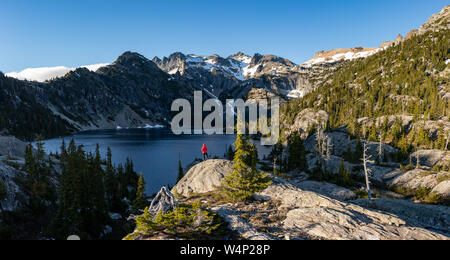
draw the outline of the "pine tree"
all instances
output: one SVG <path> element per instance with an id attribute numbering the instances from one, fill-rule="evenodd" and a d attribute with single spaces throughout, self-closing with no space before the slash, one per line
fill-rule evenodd
<path id="1" fill-rule="evenodd" d="M 362 157 L 363 153 L 363 146 L 360 139 L 358 137 L 356 140 L 356 145 L 354 154 L 353 159 L 352 161 L 355 162 L 359 162 Z"/>
<path id="2" fill-rule="evenodd" d="M 143 174 L 141 173 L 139 177 L 137 190 L 136 195 L 136 197 L 133 203 L 133 209 L 137 212 L 144 209 L 147 205 L 148 202 L 147 202 L 145 194 L 145 182 Z"/>
<path id="3" fill-rule="evenodd" d="M 229 145 L 228 148 L 226 155 L 226 158 L 229 160 L 233 160 L 234 156 L 234 151 L 232 145 Z"/>
<path id="4" fill-rule="evenodd" d="M 108 147 L 107 150 L 106 168 L 105 175 L 105 181 L 106 195 L 108 203 L 109 210 L 113 212 L 120 212 L 120 211 L 122 207 L 120 198 L 119 193 L 119 187 L 118 180 L 114 167 L 112 163 L 112 153 L 110 147 Z"/>
<path id="5" fill-rule="evenodd" d="M 288 157 L 287 161 L 288 167 L 289 170 L 293 170 L 297 169 L 300 170 L 305 170 L 306 168 L 306 153 L 303 141 L 298 133 L 294 133 L 290 138 L 288 144 Z"/>
<path id="6" fill-rule="evenodd" d="M 341 162 L 338 175 L 338 185 L 344 186 L 345 187 L 349 187 L 353 185 L 353 181 L 351 180 L 350 173 L 348 169 L 345 169 L 344 161 L 341 161 Z"/>
<path id="7" fill-rule="evenodd" d="M 179 161 L 178 169 L 178 173 L 177 182 L 181 181 L 181 180 L 184 176 L 184 171 L 182 166 L 181 159 Z"/>
<path id="8" fill-rule="evenodd" d="M 99 239 L 103 233 L 104 228 L 110 221 L 108 208 L 106 202 L 102 164 L 98 145 L 95 154 L 90 153 L 86 154 L 83 149 L 83 146 L 76 146 L 73 139 L 67 149 L 63 160 L 61 160 L 61 166 L 62 172 L 59 179 L 59 190 L 60 198 L 59 200 L 57 214 L 52 223 L 50 230 L 52 236 L 58 239 L 65 239 L 69 235 L 74 234 L 78 234 L 84 239 Z"/>
<path id="9" fill-rule="evenodd" d="M 317 160 L 317 161 L 314 168 L 312 169 L 311 174 L 311 179 L 318 181 L 322 181 L 324 180 L 324 176 L 325 174 L 323 170 L 324 166 L 323 168 L 322 162 L 321 160 Z"/>
<path id="10" fill-rule="evenodd" d="M 35 159 L 33 153 L 33 147 L 30 143 L 29 145 L 27 145 L 25 152 L 25 163 L 23 169 L 23 170 L 29 174 L 32 174 L 36 172 L 36 166 Z"/>
<path id="11" fill-rule="evenodd" d="M 3 212 L 2 204 L 1 204 L 6 198 L 7 200 L 8 195 L 7 191 L 6 186 L 3 181 L 4 180 L 0 179 L 0 212 L 3 213 Z"/>
<path id="12" fill-rule="evenodd" d="M 232 173 L 223 180 L 221 188 L 226 199 L 233 201 L 243 201 L 250 200 L 255 192 L 261 191 L 271 184 L 269 176 L 257 170 L 256 166 L 258 159 L 255 146 L 249 142 L 248 138 L 242 134 L 238 134 L 234 145 L 235 147 L 235 151 L 234 164 Z M 238 118 L 238 124 L 241 122 Z"/>
<path id="13" fill-rule="evenodd" d="M 94 207 L 97 211 L 95 217 L 101 219 L 105 217 L 108 213 L 108 209 L 107 202 L 105 196 L 104 177 L 104 173 L 101 164 L 101 158 L 99 145 L 97 143 L 96 150 L 94 156 L 91 156 L 91 160 L 89 164 L 91 169 L 89 169 L 91 178 L 90 177 L 91 189 L 91 196 L 93 201 Z"/>
<path id="14" fill-rule="evenodd" d="M 438 137 L 436 141 L 435 142 L 435 149 L 444 150 L 446 145 L 446 138 L 445 133 L 443 127 L 441 127 L 438 132 Z"/>
<path id="15" fill-rule="evenodd" d="M 125 174 L 127 182 L 127 190 L 129 191 L 127 195 L 127 199 L 131 201 L 134 201 L 137 190 L 139 176 L 134 170 L 134 168 L 133 161 L 129 158 L 126 159 L 125 168 Z"/>

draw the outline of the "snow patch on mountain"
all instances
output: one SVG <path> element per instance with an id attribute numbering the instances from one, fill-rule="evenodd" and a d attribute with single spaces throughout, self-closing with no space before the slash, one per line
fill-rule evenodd
<path id="1" fill-rule="evenodd" d="M 29 68 L 23 70 L 19 72 L 14 72 L 6 73 L 6 76 L 14 78 L 21 80 L 25 80 L 43 82 L 53 79 L 61 77 L 72 71 L 74 71 L 78 68 L 70 68 L 62 66 L 58 66 L 54 67 Z M 105 63 L 100 63 L 102 64 L 97 64 L 81 66 L 80 68 L 85 68 L 91 71 L 96 71 L 100 68 L 111 64 Z"/>
<path id="2" fill-rule="evenodd" d="M 314 57 L 303 64 L 304 66 L 309 67 L 319 64 L 328 63 L 335 63 L 341 61 L 347 61 L 362 58 L 366 58 L 375 54 L 385 49 L 386 48 L 355 48 L 351 49 L 339 49 L 330 51 L 326 51 L 320 52 L 314 56 Z"/>
<path id="3" fill-rule="evenodd" d="M 186 55 L 185 62 L 184 66 L 200 68 L 211 72 L 215 70 L 216 71 L 220 71 L 237 79 L 240 81 L 245 81 L 247 76 L 251 76 L 254 74 L 253 71 L 256 71 L 257 67 L 250 67 L 252 57 L 243 53 L 239 53 L 226 58 L 222 58 L 216 55 L 208 56 L 203 56 L 191 54 Z M 182 71 L 181 67 L 184 64 L 179 64 L 174 68 L 173 66 L 169 72 L 167 73 L 172 75 Z"/>
<path id="4" fill-rule="evenodd" d="M 260 66 L 259 64 L 255 66 L 248 66 L 243 69 L 243 75 L 246 77 L 254 77 L 255 74 L 258 70 Z"/>
<path id="5" fill-rule="evenodd" d="M 295 98 L 300 98 L 304 97 L 305 93 L 303 92 L 305 91 L 299 90 L 295 89 L 297 90 L 291 90 L 287 95 L 287 97 L 297 99 Z"/>
<path id="6" fill-rule="evenodd" d="M 168 74 L 173 75 L 179 72 L 179 68 L 176 68 L 168 72 Z"/>

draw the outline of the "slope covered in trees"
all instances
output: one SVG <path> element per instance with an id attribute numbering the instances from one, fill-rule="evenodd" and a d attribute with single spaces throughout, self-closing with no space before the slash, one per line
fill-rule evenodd
<path id="1" fill-rule="evenodd" d="M 428 32 L 424 34 L 415 36 L 368 58 L 349 62 L 335 73 L 331 75 L 327 81 L 302 99 L 292 101 L 282 109 L 287 124 L 292 124 L 297 113 L 308 107 L 329 112 L 329 126 L 334 128 L 346 125 L 353 135 L 376 140 L 379 132 L 396 146 L 409 151 L 408 143 L 413 143 L 416 147 L 421 146 L 443 149 L 443 137 L 446 133 L 439 131 L 438 136 L 423 129 L 406 128 L 398 122 L 391 123 L 378 120 L 377 124 L 364 126 L 359 119 L 367 118 L 376 120 L 383 116 L 396 115 L 412 115 L 414 123 L 425 120 L 439 120 L 447 121 L 450 114 L 450 106 L 448 96 L 450 90 L 448 72 L 450 65 L 446 63 L 450 56 L 450 30 L 444 30 L 436 32 Z"/>
<path id="2" fill-rule="evenodd" d="M 15 180 L 19 187 L 21 192 L 18 198 L 19 206 L 15 211 L 0 212 L 0 239 L 34 239 L 51 238 L 64 240 L 71 235 L 77 235 L 84 239 L 97 239 L 120 238 L 132 228 L 126 224 L 125 219 L 129 214 L 144 208 L 146 203 L 139 202 L 145 199 L 144 181 L 142 175 L 140 180 L 133 168 L 133 163 L 129 158 L 124 165 L 114 166 L 111 161 L 111 151 L 109 150 L 106 160 L 101 158 L 98 145 L 95 153 L 89 153 L 85 151 L 82 145 L 78 145 L 72 140 L 68 146 L 63 142 L 60 153 L 49 156 L 45 154 L 42 142 L 38 140 L 35 151 L 30 143 L 26 150 L 24 165 L 17 168 L 22 173 Z M 2 187 L 0 187 L 0 200 L 3 199 Z"/>

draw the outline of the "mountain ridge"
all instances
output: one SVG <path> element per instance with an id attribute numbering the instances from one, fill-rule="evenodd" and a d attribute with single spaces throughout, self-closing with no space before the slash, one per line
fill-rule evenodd
<path id="1" fill-rule="evenodd" d="M 0 120 L 0 130 L 10 134 L 17 134 L 20 138 L 33 139 L 38 134 L 39 128 L 48 137 L 67 134 L 69 132 L 103 128 L 130 127 L 142 127 L 160 125 L 168 125 L 171 114 L 169 104 L 175 99 L 181 97 L 191 99 L 194 90 L 202 90 L 208 97 L 223 100 L 230 98 L 247 98 L 251 96 L 257 99 L 270 93 L 286 100 L 305 96 L 319 86 L 328 81 L 329 77 L 344 66 L 347 49 L 339 49 L 335 51 L 318 53 L 315 57 L 321 59 L 327 56 L 340 56 L 333 62 L 319 62 L 310 66 L 303 64 L 298 65 L 287 59 L 274 55 L 264 55 L 256 53 L 252 56 L 239 52 L 224 58 L 218 55 L 201 56 L 192 54 L 174 53 L 168 57 L 148 59 L 139 53 L 126 52 L 121 55 L 111 64 L 98 68 L 95 72 L 85 68 L 78 68 L 70 71 L 63 76 L 43 83 L 19 80 L 0 74 L 1 93 L 9 109 L 5 108 Z M 373 52 L 379 53 L 425 32 L 447 28 L 450 14 L 448 5 L 440 13 L 435 15 L 419 29 L 411 31 L 405 38 L 400 36 L 392 42 L 384 42 L 382 50 L 358 48 L 349 50 L 358 51 L 356 58 L 373 56 L 360 54 Z M 51 121 L 58 125 L 57 130 L 47 129 L 33 118 L 33 111 L 30 107 L 41 111 L 41 122 Z M 28 129 L 20 127 L 27 124 L 31 120 L 35 126 Z M 24 114 L 11 117 L 20 111 Z M 449 64 L 448 58 L 444 65 Z M 349 55 L 353 59 L 356 55 Z"/>

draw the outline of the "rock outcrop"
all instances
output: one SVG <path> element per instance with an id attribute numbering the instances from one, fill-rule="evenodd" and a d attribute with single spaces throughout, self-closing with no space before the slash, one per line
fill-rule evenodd
<path id="1" fill-rule="evenodd" d="M 19 193 L 20 191 L 19 186 L 16 184 L 15 179 L 23 174 L 15 168 L 5 164 L 2 160 L 4 158 L 0 158 L 0 180 L 5 184 L 6 190 L 7 195 L 5 200 L 0 203 L 3 210 L 8 211 L 14 211 L 19 205 L 17 197 L 21 195 Z"/>
<path id="2" fill-rule="evenodd" d="M 413 170 L 404 172 L 400 170 L 394 171 L 384 176 L 384 178 L 387 184 L 391 187 L 401 187 L 410 190 L 417 190 L 421 188 L 426 188 L 437 194 L 450 198 L 450 172 L 435 172 L 427 171 L 420 169 L 415 169 Z"/>
<path id="3" fill-rule="evenodd" d="M 324 136 L 330 140 L 332 148 L 331 150 L 332 154 L 336 156 L 341 157 L 348 151 L 353 152 L 356 150 L 357 140 L 351 138 L 345 128 L 342 128 L 335 131 L 329 132 L 324 133 Z M 316 146 L 317 146 L 316 139 L 316 134 L 313 134 L 306 139 L 305 144 L 305 149 L 310 152 L 315 152 Z M 372 155 L 372 158 L 377 158 L 378 156 L 379 143 L 375 142 L 367 142 L 368 151 L 368 155 Z M 386 144 L 383 144 L 383 153 L 389 156 L 385 156 L 390 162 L 390 154 L 397 153 L 398 149 Z"/>
<path id="4" fill-rule="evenodd" d="M 444 165 L 450 166 L 450 152 L 448 151 L 434 150 L 420 150 L 411 154 L 412 161 L 413 165 L 417 163 L 417 158 L 419 158 L 419 162 L 420 166 L 424 166 L 432 168 L 433 167 L 437 165 L 441 166 Z"/>
<path id="5" fill-rule="evenodd" d="M 305 109 L 299 113 L 295 118 L 292 124 L 285 125 L 285 135 L 288 136 L 298 131 L 305 139 L 309 135 L 309 131 L 315 127 L 320 126 L 324 128 L 328 119 L 328 113 L 322 110 L 316 111 L 312 109 Z"/>
<path id="6" fill-rule="evenodd" d="M 255 195 L 256 202 L 247 203 L 212 204 L 211 209 L 221 215 L 228 224 L 230 229 L 244 239 L 254 240 L 279 239 L 322 239 L 345 240 L 416 240 L 448 240 L 450 233 L 450 214 L 445 207 L 424 205 L 420 205 L 405 201 L 388 199 L 376 200 L 370 203 L 366 200 L 352 200 L 345 202 L 344 199 L 350 199 L 354 198 L 350 191 L 324 183 L 301 180 L 289 180 L 273 177 L 273 184 L 263 191 Z M 200 193 L 210 192 L 214 190 L 213 182 L 219 183 L 231 168 L 233 163 L 221 160 L 211 160 L 194 166 L 176 188 L 187 194 L 195 192 Z M 205 194 L 204 201 L 209 201 L 209 197 Z M 218 166 L 218 170 L 213 170 L 214 166 Z"/>
<path id="7" fill-rule="evenodd" d="M 6 156 L 24 158 L 25 156 L 25 151 L 27 144 L 14 137 L 10 136 L 0 136 L 0 156 Z"/>
<path id="8" fill-rule="evenodd" d="M 172 191 L 174 194 L 181 195 L 186 197 L 193 194 L 201 193 L 205 193 L 213 191 L 219 186 L 221 185 L 221 181 L 232 172 L 233 162 L 225 160 L 209 160 L 193 166 L 173 189 Z"/>
<path id="9" fill-rule="evenodd" d="M 431 30 L 433 31 L 445 29 L 450 29 L 450 4 L 442 9 L 440 13 L 435 14 L 424 24 L 420 27 L 419 32 L 421 34 Z"/>
<path id="10" fill-rule="evenodd" d="M 287 230 L 299 231 L 310 236 L 326 239 L 335 239 L 339 240 L 344 239 L 382 240 L 387 239 L 449 239 L 447 236 L 428 230 L 424 227 L 429 227 L 428 223 L 421 223 L 419 220 L 415 222 L 410 222 L 399 216 L 361 206 L 351 203 L 344 203 L 313 192 L 304 191 L 293 186 L 286 181 L 278 179 L 276 182 L 260 194 L 272 199 L 276 199 L 281 201 L 280 208 L 287 208 L 291 209 L 287 214 L 283 227 Z M 436 221 L 443 217 L 447 223 L 450 218 L 448 212 L 440 216 L 436 217 Z M 448 236 L 450 231 L 448 227 L 445 231 Z"/>
<path id="11" fill-rule="evenodd" d="M 294 181 L 290 182 L 296 187 L 302 190 L 315 192 L 335 199 L 346 201 L 356 199 L 356 194 L 352 191 L 348 189 L 330 183 L 313 181 L 301 181 L 297 183 Z"/>

